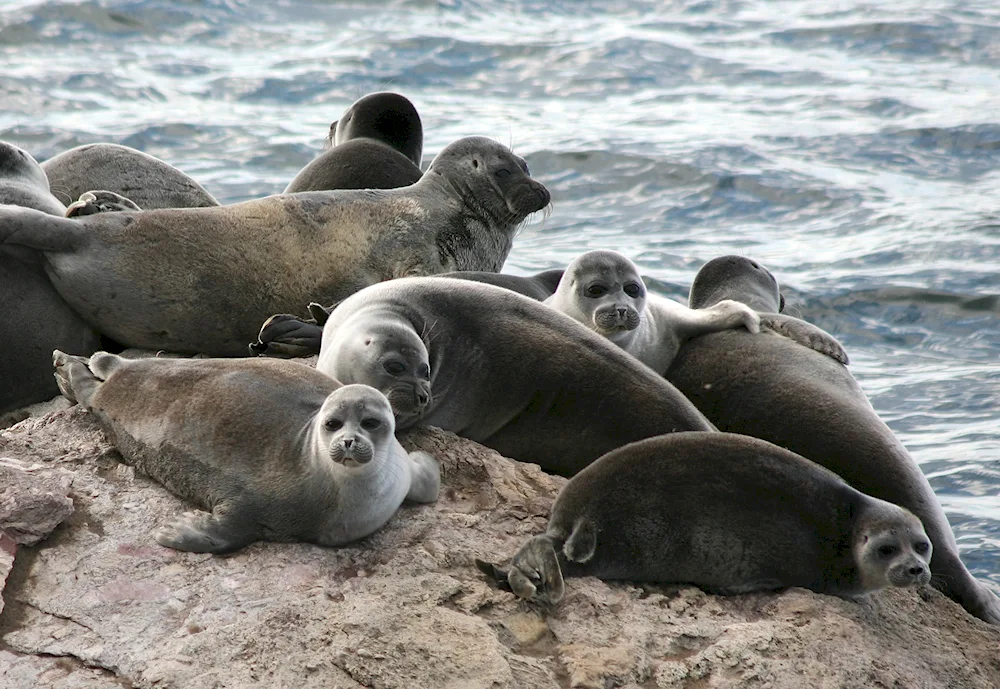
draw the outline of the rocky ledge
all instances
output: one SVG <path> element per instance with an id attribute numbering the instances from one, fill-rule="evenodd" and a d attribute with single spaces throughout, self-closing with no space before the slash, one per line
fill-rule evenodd
<path id="1" fill-rule="evenodd" d="M 475 556 L 498 560 L 510 556 L 527 536 L 543 530 L 551 502 L 564 481 L 443 431 L 424 429 L 405 436 L 404 445 L 429 451 L 441 461 L 444 484 L 436 506 L 404 506 L 383 530 L 351 547 L 332 549 L 303 544 L 258 543 L 228 557 L 179 553 L 155 545 L 150 531 L 188 506 L 122 463 L 87 412 L 73 408 L 27 419 L 0 434 L 0 572 L 6 606 L 0 614 L 0 685 L 9 689 L 293 687 L 406 689 L 705 688 L 994 688 L 1000 685 L 1000 631 L 974 618 L 935 591 L 888 591 L 859 604 L 797 590 L 717 598 L 690 587 L 605 583 L 592 578 L 568 580 L 566 599 L 552 608 L 522 602 L 490 586 L 472 563 Z M 29 545 L 53 528 L 48 539 Z"/>

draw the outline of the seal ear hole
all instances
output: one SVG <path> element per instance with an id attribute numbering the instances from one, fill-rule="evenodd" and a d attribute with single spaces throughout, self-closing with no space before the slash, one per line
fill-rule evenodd
<path id="1" fill-rule="evenodd" d="M 362 428 L 369 431 L 375 430 L 381 427 L 382 423 L 380 419 L 374 418 L 367 418 L 361 421 L 361 426 Z"/>
<path id="2" fill-rule="evenodd" d="M 391 375 L 398 376 L 404 373 L 406 368 L 403 364 L 397 361 L 388 361 L 383 364 L 384 370 Z"/>
<path id="3" fill-rule="evenodd" d="M 479 167 L 479 163 L 477 159 L 473 158 L 472 163 L 474 168 L 478 168 Z"/>
<path id="4" fill-rule="evenodd" d="M 604 295 L 608 293 L 608 289 L 606 286 L 598 284 L 594 284 L 587 287 L 585 291 L 588 297 L 596 298 Z"/>
<path id="5" fill-rule="evenodd" d="M 877 550 L 878 556 L 885 558 L 889 557 L 894 554 L 897 550 L 895 546 L 889 545 L 881 545 Z"/>
<path id="6" fill-rule="evenodd" d="M 628 283 L 624 288 L 624 292 L 630 297 L 635 298 L 639 298 L 642 292 L 642 288 L 636 283 Z"/>
<path id="7" fill-rule="evenodd" d="M 332 431 L 336 431 L 343 427 L 343 423 L 341 420 L 334 418 L 329 418 L 325 423 L 326 429 Z"/>
<path id="8" fill-rule="evenodd" d="M 367 346 L 371 345 L 372 341 L 372 339 L 370 338 L 366 338 L 364 342 L 365 346 Z"/>

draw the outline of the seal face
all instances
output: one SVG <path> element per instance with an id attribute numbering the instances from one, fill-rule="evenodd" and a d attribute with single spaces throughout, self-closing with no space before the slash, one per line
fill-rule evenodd
<path id="1" fill-rule="evenodd" d="M 655 294 L 649 294 L 635 264 L 620 253 L 608 250 L 585 252 L 568 266 L 554 294 L 545 300 L 545 304 L 569 316 L 603 336 L 661 374 L 665 373 L 682 342 L 703 333 L 742 327 L 753 333 L 759 332 L 759 317 L 750 307 L 736 301 L 724 300 L 707 309 L 695 310 Z"/>
<path id="2" fill-rule="evenodd" d="M 824 465 L 860 491 L 909 509 L 922 523 L 934 547 L 930 565 L 934 584 L 974 615 L 994 624 L 1000 624 L 1000 599 L 973 578 L 962 562 L 950 525 L 928 481 L 910 454 L 876 413 L 860 386 L 839 359 L 797 340 L 765 334 L 751 337 L 736 330 L 703 335 L 683 345 L 666 375 L 720 430 L 756 436 Z M 773 276 L 756 262 L 741 256 L 716 259 L 693 282 L 690 304 L 709 305 L 718 298 L 744 300 L 762 311 L 777 311 L 781 306 Z M 831 340 L 823 331 L 797 319 L 782 316 L 794 328 L 809 327 Z M 762 322 L 775 316 L 761 313 Z"/>
<path id="3" fill-rule="evenodd" d="M 178 169 L 159 159 L 130 147 L 111 143 L 97 143 L 80 146 L 64 152 L 42 163 L 42 168 L 48 176 L 54 193 L 68 206 L 88 191 L 104 190 L 129 199 L 142 209 L 185 208 L 219 206 L 218 201 L 196 181 Z"/>
<path id="4" fill-rule="evenodd" d="M 546 533 L 529 540 L 514 557 L 508 570 L 480 561 L 480 568 L 522 597 L 558 602 L 564 594 L 563 576 L 591 576 L 652 582 L 693 584 L 711 592 L 726 594 L 799 586 L 832 595 L 854 598 L 889 586 L 906 587 L 928 584 L 931 545 L 919 521 L 905 509 L 860 493 L 831 472 L 787 450 L 747 436 L 724 433 L 675 433 L 633 443 L 604 455 L 569 481 L 556 499 Z"/>
<path id="5" fill-rule="evenodd" d="M 285 189 L 285 193 L 338 189 L 387 189 L 408 186 L 420 180 L 423 139 L 423 131 L 419 115 L 411 102 L 400 94 L 388 92 L 379 92 L 364 96 L 349 107 L 338 121 L 332 123 L 328 140 L 332 147 L 307 165 Z"/>
<path id="6" fill-rule="evenodd" d="M 51 350 L 60 347 L 87 353 L 95 351 L 100 345 L 99 335 L 71 309 L 54 288 L 45 272 L 44 256 L 40 251 L 14 246 L 0 246 L 0 338 L 3 342 L 4 352 L 0 360 L 0 414 L 57 396 L 58 391 L 51 377 Z M 62 216 L 66 208 L 50 193 L 48 180 L 43 170 L 29 153 L 9 143 L 0 142 L 0 203 L 25 207 L 53 216 Z"/>
<path id="7" fill-rule="evenodd" d="M 56 351 L 53 355 L 57 382 L 64 395 L 92 412 L 126 461 L 179 495 L 210 511 L 189 513 L 155 532 L 159 544 L 186 551 L 223 553 L 262 539 L 281 541 L 300 540 L 326 545 L 342 545 L 372 533 L 390 519 L 404 498 L 425 503 L 436 500 L 440 483 L 438 464 L 424 452 L 406 453 L 396 440 L 394 419 L 387 399 L 375 389 L 359 385 L 344 386 L 304 365 L 276 360 L 150 359 L 128 360 L 100 351 L 88 360 Z"/>
<path id="8" fill-rule="evenodd" d="M 711 430 L 711 426 L 663 378 L 588 329 L 532 299 L 490 284 L 439 277 L 397 279 L 368 287 L 338 304 L 325 322 L 317 370 L 380 389 L 392 402 L 398 428 L 431 424 L 489 446 L 508 457 L 540 464 L 546 470 L 571 476 L 606 451 L 638 439 L 680 430 Z"/>
<path id="9" fill-rule="evenodd" d="M 426 275 L 458 270 L 500 271 L 521 221 L 550 202 L 546 188 L 527 174 L 524 161 L 493 140 L 471 136 L 443 149 L 417 184 L 393 190 L 342 190 L 279 195 L 223 207 L 112 212 L 62 219 L 24 209 L 0 208 L 0 246 L 24 246 L 45 253 L 45 270 L 64 300 L 103 334 L 129 347 L 224 356 L 242 356 L 262 321 L 273 313 L 294 312 L 310 302 L 333 303 L 372 283 L 410 275 Z"/>

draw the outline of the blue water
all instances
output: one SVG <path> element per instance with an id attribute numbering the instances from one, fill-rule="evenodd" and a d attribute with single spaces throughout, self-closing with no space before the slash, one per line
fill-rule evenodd
<path id="1" fill-rule="evenodd" d="M 726 252 L 753 256 L 770 267 L 805 316 L 841 338 L 875 407 L 913 453 L 945 506 L 972 571 L 1000 585 L 1000 4 L 993 0 L 861 0 L 462 2 L 163 0 L 64 2 L 5 0 L 0 5 L 0 135 L 43 159 L 85 142 L 110 141 L 137 147 L 182 168 L 226 203 L 278 192 L 319 150 L 330 123 L 356 98 L 372 90 L 394 89 L 412 98 L 424 119 L 427 157 L 461 135 L 488 135 L 514 147 L 552 192 L 555 211 L 522 230 L 505 270 L 521 274 L 564 265 L 584 249 L 612 247 L 632 256 L 663 294 L 682 298 L 701 262 Z"/>

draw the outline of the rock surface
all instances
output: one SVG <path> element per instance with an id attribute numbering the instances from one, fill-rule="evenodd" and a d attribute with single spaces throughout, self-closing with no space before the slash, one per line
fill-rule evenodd
<path id="1" fill-rule="evenodd" d="M 890 591 L 858 604 L 799 590 L 716 598 L 694 588 L 607 583 L 591 578 L 568 580 L 566 598 L 554 609 L 525 603 L 491 587 L 473 565 L 474 556 L 497 560 L 511 556 L 526 537 L 544 529 L 551 502 L 564 481 L 439 430 L 425 429 L 404 436 L 404 445 L 433 453 L 442 463 L 443 489 L 436 506 L 405 506 L 382 530 L 354 546 L 332 549 L 303 544 L 258 543 L 227 557 L 174 552 L 154 544 L 150 532 L 187 505 L 122 463 L 87 412 L 75 408 L 24 421 L 0 433 L 0 454 L 46 468 L 33 471 L 57 482 L 70 478 L 75 513 L 45 541 L 19 550 L 7 583 L 7 607 L 0 616 L 0 686 L 13 689 L 293 687 L 333 689 L 512 689 L 601 688 L 654 689 L 878 687 L 992 689 L 1000 685 L 1000 630 L 989 627 L 934 591 Z M 6 551 L 0 546 L 0 578 Z"/>

